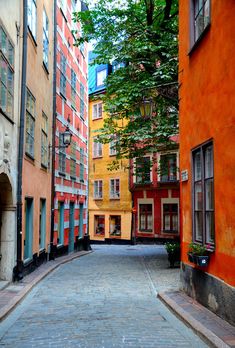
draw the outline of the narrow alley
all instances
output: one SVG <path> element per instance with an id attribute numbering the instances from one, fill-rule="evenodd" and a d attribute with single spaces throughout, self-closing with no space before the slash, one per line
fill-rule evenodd
<path id="1" fill-rule="evenodd" d="M 1 324 L 0 329 L 0 346 L 17 348 L 38 347 L 42 346 L 46 347 L 117 348 L 125 347 L 144 348 L 207 347 L 196 334 L 171 313 L 156 296 L 159 291 L 171 290 L 177 289 L 179 282 L 179 268 L 168 269 L 167 257 L 163 246 L 153 245 L 137 245 L 133 246 L 125 245 L 95 245 L 91 254 L 74 260 L 61 266 L 38 284 Z"/>

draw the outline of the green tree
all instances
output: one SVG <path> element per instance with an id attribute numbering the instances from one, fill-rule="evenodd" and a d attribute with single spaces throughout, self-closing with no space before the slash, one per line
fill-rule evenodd
<path id="1" fill-rule="evenodd" d="M 119 140 L 117 144 L 117 159 L 140 157 L 149 151 L 154 152 L 172 144 L 170 137 L 178 132 L 178 95 L 177 91 L 178 45 L 177 37 L 178 33 L 178 0 L 100 0 L 87 11 L 74 14 L 74 20 L 82 23 L 82 37 L 76 41 L 78 46 L 85 41 L 94 43 L 94 51 L 97 55 L 94 64 L 101 64 L 113 62 L 122 63 L 123 66 L 108 76 L 106 80 L 106 93 L 97 97 L 102 99 L 109 117 L 105 120 L 103 128 L 99 130 L 99 142 L 110 142 L 110 135 L 116 134 Z M 144 99 L 153 101 L 154 108 L 151 117 L 142 116 L 139 109 Z M 87 3 L 88 8 L 92 3 Z M 118 163 L 114 162 L 114 167 Z"/>

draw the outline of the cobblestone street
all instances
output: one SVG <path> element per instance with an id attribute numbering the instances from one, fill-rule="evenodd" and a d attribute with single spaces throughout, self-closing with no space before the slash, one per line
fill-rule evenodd
<path id="1" fill-rule="evenodd" d="M 92 348 L 131 347 L 135 348 L 186 347 L 194 348 L 208 347 L 195 334 L 166 308 L 156 296 L 158 291 L 178 289 L 179 268 L 172 269 L 168 268 L 167 257 L 163 246 L 153 245 L 149 246 L 139 245 L 132 246 L 100 245 L 93 245 L 93 253 L 63 265 L 40 282 L 21 303 L 0 325 L 0 347 L 24 348 L 31 347 L 71 347 Z"/>

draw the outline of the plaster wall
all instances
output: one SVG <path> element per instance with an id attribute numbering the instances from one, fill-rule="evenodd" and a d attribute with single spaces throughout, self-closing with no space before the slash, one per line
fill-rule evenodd
<path id="1" fill-rule="evenodd" d="M 1 256 L 0 267 L 0 279 L 12 280 L 12 272 L 16 262 L 16 203 L 17 173 L 18 126 L 19 120 L 20 93 L 21 73 L 21 51 L 22 45 L 21 32 L 16 31 L 21 28 L 21 3 L 17 0 L 13 0 L 5 3 L 1 6 L 0 17 L 0 23 L 14 47 L 14 90 L 13 113 L 13 118 L 9 119 L 0 112 L 0 176 L 4 176 L 8 178 L 3 183 L 1 179 L 0 190 L 0 205 L 1 225 L 0 229 L 1 248 L 0 252 Z"/>
<path id="2" fill-rule="evenodd" d="M 235 23 L 233 14 L 235 10 L 235 4 L 233 0 L 224 1 L 211 0 L 211 25 L 193 50 L 189 54 L 190 48 L 189 20 L 190 16 L 189 3 L 181 0 L 179 10 L 179 72 L 180 94 L 180 170 L 188 170 L 189 180 L 181 183 L 182 236 L 182 259 L 185 264 L 189 264 L 187 257 L 188 244 L 192 241 L 192 213 L 191 190 L 192 179 L 191 170 L 191 150 L 198 145 L 213 138 L 214 150 L 214 181 L 215 213 L 215 252 L 212 254 L 207 272 L 213 276 L 230 285 L 235 287 L 235 216 L 234 212 L 235 198 L 234 174 L 235 170 L 235 97 L 235 86 L 234 82 L 235 72 L 234 58 L 235 42 L 232 34 L 235 30 Z"/>

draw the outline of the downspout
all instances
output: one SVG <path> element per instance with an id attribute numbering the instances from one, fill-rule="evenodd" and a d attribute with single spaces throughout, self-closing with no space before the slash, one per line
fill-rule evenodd
<path id="1" fill-rule="evenodd" d="M 54 214 L 55 206 L 55 201 L 54 203 L 55 197 L 55 143 L 56 121 L 56 83 L 57 61 L 57 2 L 58 1 L 54 0 L 54 40 L 53 55 L 54 53 L 53 62 L 53 105 L 52 128 L 52 145 L 51 150 L 52 148 L 51 165 L 51 220 L 50 243 L 50 260 L 53 260 L 55 257 L 55 248 L 53 244 L 54 234 L 54 222 L 55 212 Z"/>
<path id="2" fill-rule="evenodd" d="M 23 165 L 24 143 L 25 116 L 26 92 L 26 84 L 27 62 L 27 35 L 28 31 L 27 26 L 27 0 L 23 0 L 23 37 L 22 60 L 22 66 L 21 89 L 21 94 L 20 117 L 19 132 L 18 155 L 18 170 L 17 193 L 17 265 L 14 274 L 14 280 L 19 280 L 23 278 L 23 274 L 22 247 L 22 175 Z"/>

